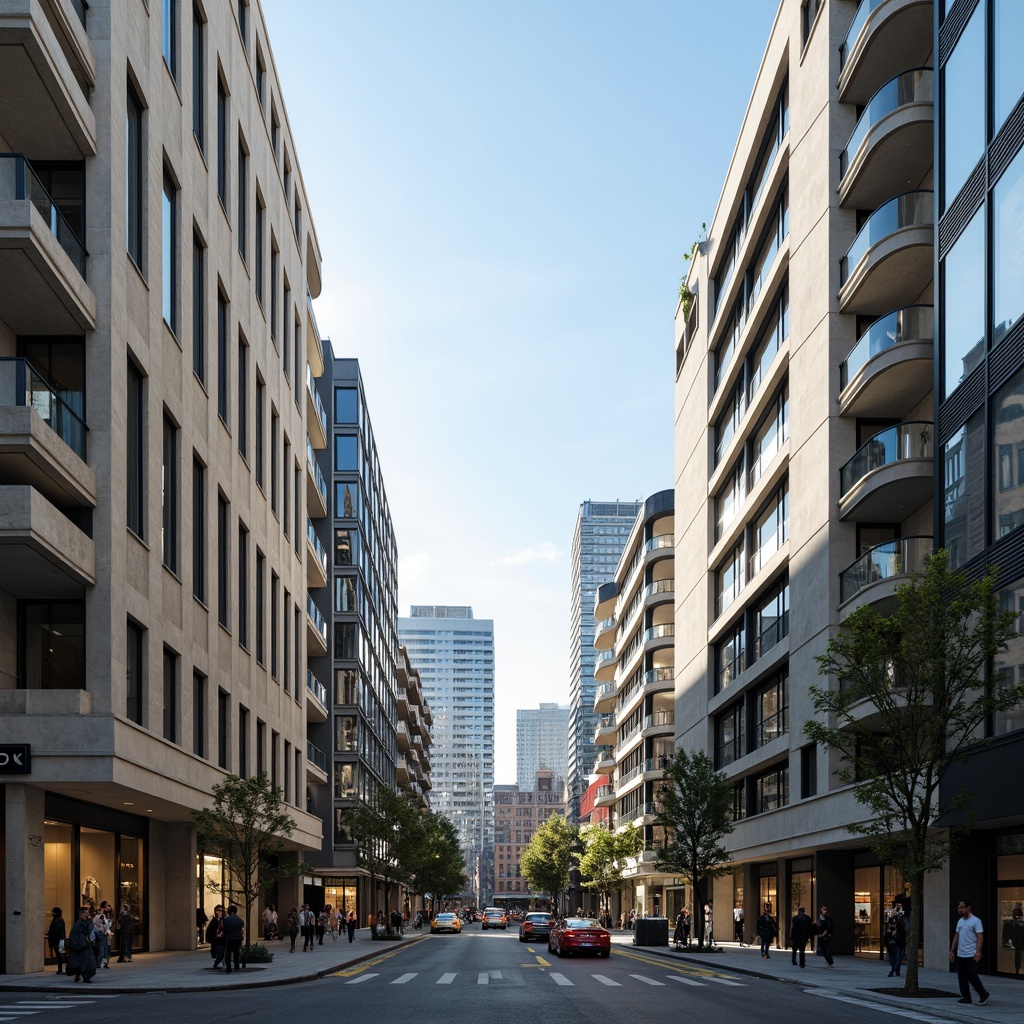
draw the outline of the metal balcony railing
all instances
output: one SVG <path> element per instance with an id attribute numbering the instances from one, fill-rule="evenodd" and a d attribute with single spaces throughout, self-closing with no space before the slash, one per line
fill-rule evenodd
<path id="1" fill-rule="evenodd" d="M 33 408 L 49 427 L 82 459 L 86 459 L 86 425 L 82 419 L 46 381 L 25 358 L 0 357 L 0 405 L 9 405 Z"/>
<path id="2" fill-rule="evenodd" d="M 307 670 L 306 685 L 308 689 L 324 707 L 328 707 L 327 700 L 327 692 L 326 688 L 308 668 Z"/>
<path id="3" fill-rule="evenodd" d="M 316 459 L 314 450 L 311 443 L 307 438 L 307 461 L 313 473 L 317 488 L 323 500 L 325 507 L 327 506 L 327 497 L 328 493 L 326 481 L 318 464 Z"/>
<path id="4" fill-rule="evenodd" d="M 325 437 L 327 436 L 327 416 L 325 408 L 316 387 L 315 380 L 311 368 L 307 362 L 306 371 L 306 376 L 307 390 L 313 402 L 317 417 Z"/>
<path id="5" fill-rule="evenodd" d="M 326 754 L 318 748 L 311 742 L 307 742 L 307 760 L 326 774 L 328 770 L 328 763 Z"/>
<path id="6" fill-rule="evenodd" d="M 310 595 L 307 595 L 307 614 L 322 637 L 326 645 L 327 639 L 327 628 L 325 618 L 318 608 Z"/>
<path id="7" fill-rule="evenodd" d="M 307 537 L 322 568 L 325 574 L 327 573 L 328 565 L 327 553 L 317 535 L 311 519 L 307 518 Z"/>
<path id="8" fill-rule="evenodd" d="M 841 469 L 841 496 L 845 497 L 860 481 L 872 471 L 899 461 L 914 459 L 931 459 L 933 454 L 934 423 L 926 421 L 908 421 L 880 431 L 867 440 Z"/>

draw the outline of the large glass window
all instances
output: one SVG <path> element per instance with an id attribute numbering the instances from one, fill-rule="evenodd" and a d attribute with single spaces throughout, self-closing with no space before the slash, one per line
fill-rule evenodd
<path id="1" fill-rule="evenodd" d="M 335 508 L 334 513 L 336 518 L 359 518 L 361 514 L 360 491 L 359 483 L 355 481 L 338 481 L 335 486 Z"/>
<path id="2" fill-rule="evenodd" d="M 788 386 L 784 385 L 775 399 L 772 406 L 765 415 L 755 432 L 752 443 L 750 481 L 751 488 L 755 485 L 781 449 L 788 437 Z"/>
<path id="3" fill-rule="evenodd" d="M 943 260 L 943 305 L 944 395 L 948 396 L 983 360 L 985 348 L 985 217 L 983 208 L 975 216 Z"/>
<path id="4" fill-rule="evenodd" d="M 745 305 L 742 295 L 734 306 L 724 331 L 723 338 L 715 353 L 715 389 L 717 390 L 732 363 L 740 341 L 745 321 Z"/>
<path id="5" fill-rule="evenodd" d="M 745 410 L 745 398 L 746 390 L 742 379 L 736 385 L 716 425 L 715 436 L 716 442 L 715 459 L 716 465 L 721 460 L 741 421 Z"/>
<path id="6" fill-rule="evenodd" d="M 179 433 L 178 428 L 165 411 L 163 422 L 162 512 L 162 531 L 161 535 L 163 564 L 174 573 L 178 573 L 179 563 L 179 492 L 180 486 Z"/>
<path id="7" fill-rule="evenodd" d="M 715 721 L 715 767 L 721 769 L 744 755 L 744 713 L 743 704 L 740 700 L 718 716 Z"/>
<path id="8" fill-rule="evenodd" d="M 249 237 L 247 233 L 248 229 L 249 197 L 249 155 L 246 150 L 244 141 L 239 136 L 238 145 L 238 223 L 236 227 L 236 237 L 238 241 L 238 253 L 248 264 Z"/>
<path id="9" fill-rule="evenodd" d="M 143 148 L 143 106 L 134 89 L 129 84 L 127 92 L 126 157 L 126 219 L 127 251 L 138 267 L 143 269 L 143 175 L 144 171 Z"/>
<path id="10" fill-rule="evenodd" d="M 192 497 L 192 526 L 193 536 L 192 540 L 193 560 L 193 595 L 205 604 L 207 583 L 206 498 L 206 468 L 195 454 L 193 460 Z"/>
<path id="11" fill-rule="evenodd" d="M 741 542 L 733 548 L 716 574 L 716 598 L 715 605 L 716 617 L 724 612 L 738 596 L 745 582 L 744 561 L 745 563 L 743 543 Z"/>
<path id="12" fill-rule="evenodd" d="M 789 585 L 788 581 L 775 587 L 761 603 L 754 615 L 754 648 L 753 657 L 755 661 L 762 657 L 785 637 L 788 635 Z"/>
<path id="13" fill-rule="evenodd" d="M 19 689 L 86 689 L 85 660 L 85 605 L 83 601 L 54 602 L 27 601 L 20 604 L 19 671 Z"/>
<path id="14" fill-rule="evenodd" d="M 756 746 L 760 747 L 787 733 L 788 729 L 788 673 L 783 672 L 758 691 L 755 700 L 756 734 L 755 739 Z"/>
<path id="15" fill-rule="evenodd" d="M 735 520 L 745 495 L 745 483 L 746 475 L 742 453 L 736 465 L 730 473 L 716 498 L 716 524 L 715 537 L 716 541 L 723 535 L 731 523 Z"/>
<path id="16" fill-rule="evenodd" d="M 746 631 L 742 617 L 730 631 L 728 635 L 717 644 L 715 653 L 716 671 L 716 680 L 715 693 L 721 692 L 744 670 L 745 644 Z"/>
<path id="17" fill-rule="evenodd" d="M 992 232 L 992 265 L 993 299 L 992 336 L 994 345 L 999 343 L 1024 312 L 1024 150 L 1018 154 L 999 180 L 993 192 Z M 1019 8 L 1024 15 L 1024 3 Z M 1018 64 L 1024 67 L 1024 62 L 1018 60 Z"/>
<path id="18" fill-rule="evenodd" d="M 336 716 L 335 721 L 335 752 L 344 752 L 358 749 L 358 719 L 354 716 Z"/>
<path id="19" fill-rule="evenodd" d="M 789 337 L 788 293 L 784 290 L 760 337 L 756 343 L 749 363 L 748 386 L 748 398 L 751 402 L 758 391 L 783 343 Z"/>
<path id="20" fill-rule="evenodd" d="M 749 273 L 748 310 L 752 307 L 769 275 L 776 256 L 784 240 L 788 235 L 788 199 L 786 190 L 784 189 L 773 217 L 773 221 L 761 243 Z"/>
<path id="21" fill-rule="evenodd" d="M 178 719 L 179 705 L 178 656 L 171 650 L 165 647 L 163 653 L 163 707 L 162 716 L 163 738 L 176 744 L 179 739 L 179 732 Z"/>
<path id="22" fill-rule="evenodd" d="M 1010 586 L 1000 591 L 998 595 L 1000 610 L 1016 612 L 1020 617 L 1016 625 L 1019 633 L 995 659 L 994 667 L 999 686 L 1011 686 L 1024 681 L 1024 580 L 1020 580 Z M 1012 711 L 999 713 L 993 715 L 993 732 L 996 736 L 1024 729 L 1024 705 Z M 1024 879 L 1024 871 L 1020 876 Z"/>
<path id="23" fill-rule="evenodd" d="M 985 4 L 979 4 L 942 71 L 945 118 L 942 151 L 944 169 L 943 184 L 943 209 L 952 202 L 983 153 L 986 142 Z"/>
<path id="24" fill-rule="evenodd" d="M 162 51 L 165 62 L 173 78 L 177 79 L 178 75 L 178 0 L 163 0 L 162 7 Z"/>
<path id="25" fill-rule="evenodd" d="M 359 438 L 354 435 L 336 435 L 335 440 L 335 470 L 340 472 L 349 471 L 356 471 L 360 470 L 359 461 Z"/>
<path id="26" fill-rule="evenodd" d="M 992 472 L 996 484 L 993 490 L 994 539 L 1002 537 L 1024 524 L 1024 435 L 1024 370 L 1021 370 L 996 393 L 993 403 L 993 419 Z"/>
<path id="27" fill-rule="evenodd" d="M 197 378 L 205 385 L 206 377 L 205 329 L 206 323 L 205 247 L 200 237 L 194 233 L 192 256 L 192 305 L 193 311 L 192 324 L 193 370 Z"/>
<path id="28" fill-rule="evenodd" d="M 1024 93 L 1024 63 L 1020 58 L 1020 40 L 1024 38 L 1024 5 L 1017 0 L 993 0 L 993 47 L 994 53 L 993 112 L 992 135 L 997 132 Z"/>
<path id="29" fill-rule="evenodd" d="M 201 12 L 197 6 L 193 6 L 192 60 L 193 124 L 193 133 L 201 150 L 205 148 L 205 28 L 205 23 Z"/>
<path id="30" fill-rule="evenodd" d="M 788 482 L 784 482 L 755 521 L 753 528 L 753 542 L 754 550 L 751 557 L 750 575 L 756 574 L 763 566 L 781 547 L 788 539 L 789 515 L 789 501 Z"/>
<path id="31" fill-rule="evenodd" d="M 339 424 L 357 424 L 357 419 L 358 391 L 354 388 L 335 388 L 335 422 Z"/>
<path id="32" fill-rule="evenodd" d="M 788 804 L 789 800 L 788 773 L 788 765 L 781 765 L 755 779 L 754 788 L 755 805 L 754 814 L 763 813 L 780 808 Z"/>
<path id="33" fill-rule="evenodd" d="M 983 413 L 979 411 L 945 443 L 943 454 L 944 478 L 944 527 L 943 546 L 948 550 L 951 568 L 956 568 L 981 551 L 985 544 L 984 421 Z"/>

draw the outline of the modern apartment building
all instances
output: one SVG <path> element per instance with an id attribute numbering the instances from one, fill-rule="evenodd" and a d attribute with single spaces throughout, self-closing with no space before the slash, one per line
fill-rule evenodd
<path id="1" fill-rule="evenodd" d="M 567 743 L 569 716 L 569 706 L 555 703 L 541 703 L 537 709 L 516 709 L 516 720 L 517 784 L 522 792 L 533 788 L 539 769 L 550 769 L 556 779 L 565 780 L 567 766 Z"/>
<path id="2" fill-rule="evenodd" d="M 198 857 L 188 818 L 227 774 L 266 773 L 283 791 L 296 826 L 287 843 L 295 852 L 321 846 L 321 822 L 307 807 L 306 784 L 322 774 L 307 758 L 306 653 L 327 639 L 307 604 L 307 451 L 327 445 L 325 425 L 311 410 L 312 379 L 324 370 L 310 303 L 320 290 L 319 247 L 259 4 L 16 0 L 0 13 L 0 294 L 0 634 L 0 737 L 20 757 L 1 778 L 0 903 L 12 910 L 0 934 L 0 956 L 9 974 L 42 969 L 46 909 L 106 900 L 130 904 L 143 950 L 184 949 L 195 946 L 194 911 L 218 900 L 206 886 L 224 882 L 220 861 Z M 297 880 L 270 896 L 281 904 L 298 898 Z"/>
<path id="3" fill-rule="evenodd" d="M 567 817 L 572 822 L 579 817 L 580 799 L 588 787 L 596 749 L 593 742 L 596 716 L 593 710 L 596 685 L 594 678 L 594 596 L 597 586 L 607 581 L 618 562 L 622 547 L 641 507 L 640 503 L 615 501 L 605 502 L 587 500 L 581 503 L 573 533 L 570 604 L 570 650 L 568 763 L 566 781 Z"/>
<path id="4" fill-rule="evenodd" d="M 493 901 L 496 905 L 513 909 L 525 910 L 537 905 L 537 899 L 546 906 L 548 894 L 533 890 L 521 873 L 521 856 L 539 827 L 553 814 L 563 814 L 564 781 L 549 769 L 538 769 L 530 786 L 524 788 L 517 785 L 495 785 L 494 790 L 494 825 L 493 874 L 494 880 Z"/>
<path id="5" fill-rule="evenodd" d="M 397 689 L 397 732 L 399 752 L 396 763 L 396 782 L 415 796 L 425 812 L 429 809 L 429 792 L 432 787 L 430 757 L 432 715 L 429 704 L 424 697 L 420 674 L 412 665 L 405 647 L 399 646 Z"/>
<path id="6" fill-rule="evenodd" d="M 836 951 L 879 957 L 884 908 L 906 892 L 899 874 L 846 830 L 866 813 L 833 776 L 835 756 L 806 743 L 802 725 L 815 714 L 807 689 L 819 680 L 815 658 L 852 610 L 866 604 L 884 608 L 907 575 L 922 567 L 936 533 L 933 126 L 933 4 L 918 1 L 782 0 L 712 222 L 688 281 L 693 298 L 676 311 L 676 446 L 677 570 L 676 733 L 682 747 L 707 750 L 733 783 L 735 830 L 728 842 L 735 871 L 714 885 L 717 916 L 740 906 L 751 924 L 766 901 L 787 921 L 800 905 L 828 904 L 837 920 Z M 946 962 L 949 917 L 942 911 L 925 916 L 925 964 Z M 929 875 L 925 907 L 945 908 L 947 880 Z"/>
<path id="7" fill-rule="evenodd" d="M 634 824 L 644 837 L 644 851 L 622 872 L 629 885 L 613 895 L 612 917 L 636 908 L 639 915 L 668 913 L 669 889 L 676 879 L 656 870 L 657 850 L 663 843 L 663 827 L 656 824 L 657 799 L 666 763 L 675 751 L 675 598 L 674 491 L 666 490 L 654 494 L 641 505 L 611 578 L 597 588 L 594 607 L 596 660 L 594 674 L 599 685 L 594 704 L 597 719 L 594 740 L 598 752 L 593 772 L 607 779 L 595 794 L 594 809 L 607 809 L 609 826 L 614 830 Z"/>
<path id="8" fill-rule="evenodd" d="M 471 606 L 413 605 L 410 616 L 398 619 L 399 640 L 406 648 L 412 666 L 420 672 L 423 696 L 431 708 L 433 749 L 430 757 L 432 786 L 429 798 L 431 809 L 448 817 L 459 831 L 471 893 L 483 905 L 493 893 L 494 770 L 494 621 L 474 618 Z"/>
<path id="9" fill-rule="evenodd" d="M 314 455 L 320 479 L 307 478 L 307 483 L 326 493 L 330 516 L 317 523 L 307 522 L 307 560 L 312 573 L 327 565 L 325 582 L 310 577 L 310 586 L 323 586 L 311 593 L 327 615 L 327 642 L 310 665 L 308 684 L 318 699 L 309 703 L 311 757 L 322 759 L 323 777 L 309 792 L 310 803 L 324 821 L 324 843 L 320 853 L 309 858 L 315 869 L 303 897 L 314 908 L 325 904 L 356 911 L 360 921 L 377 906 L 366 869 L 360 866 L 357 847 L 343 824 L 345 812 L 361 801 L 372 806 L 381 787 L 395 788 L 398 752 L 411 736 L 399 713 L 399 649 L 397 633 L 397 546 L 359 360 L 335 357 L 330 342 L 324 342 L 326 369 L 316 399 L 329 421 L 329 446 Z"/>

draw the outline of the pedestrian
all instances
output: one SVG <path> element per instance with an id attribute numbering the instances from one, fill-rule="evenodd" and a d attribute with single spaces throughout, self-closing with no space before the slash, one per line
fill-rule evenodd
<path id="1" fill-rule="evenodd" d="M 195 915 L 197 935 L 197 943 L 204 943 L 205 932 L 209 919 L 202 906 L 198 906 L 195 911 Z"/>
<path id="2" fill-rule="evenodd" d="M 219 969 L 223 963 L 225 952 L 225 943 L 223 925 L 224 909 L 222 905 L 217 904 L 214 909 L 214 918 L 210 920 L 205 933 L 206 942 L 210 944 L 210 952 L 213 963 L 211 969 Z"/>
<path id="3" fill-rule="evenodd" d="M 1020 974 L 1022 958 L 1024 951 L 1024 909 L 1019 904 L 1014 907 L 1009 925 L 1009 941 L 1014 950 L 1014 966 L 1016 975 Z"/>
<path id="4" fill-rule="evenodd" d="M 900 976 L 902 951 L 906 943 L 906 934 L 901 911 L 897 910 L 889 916 L 883 936 L 883 944 L 890 967 L 890 971 L 887 977 Z"/>
<path id="5" fill-rule="evenodd" d="M 349 913 L 346 924 L 349 944 L 353 942 L 357 924 L 357 918 L 354 910 Z"/>
<path id="6" fill-rule="evenodd" d="M 303 951 L 312 951 L 314 943 L 314 926 L 315 916 L 308 906 L 310 905 L 304 903 L 299 913 L 299 920 L 300 930 L 303 937 Z"/>
<path id="7" fill-rule="evenodd" d="M 761 955 L 764 960 L 770 958 L 769 950 L 773 940 L 778 934 L 777 924 L 772 914 L 770 903 L 765 903 L 763 911 L 757 920 L 756 930 L 761 946 Z"/>
<path id="8" fill-rule="evenodd" d="M 296 939 L 299 933 L 300 925 L 299 912 L 293 907 L 288 914 L 286 920 L 286 925 L 290 939 L 290 953 L 294 953 Z"/>
<path id="9" fill-rule="evenodd" d="M 223 924 L 225 947 L 225 970 L 227 974 L 231 973 L 233 961 L 235 971 L 240 970 L 240 955 L 242 943 L 244 936 L 244 923 L 237 913 L 237 906 L 231 903 L 223 920 Z"/>
<path id="10" fill-rule="evenodd" d="M 978 974 L 977 965 L 982 956 L 984 932 L 982 922 L 974 915 L 970 901 L 964 900 L 959 903 L 957 908 L 959 917 L 950 950 L 950 961 L 955 964 L 961 994 L 960 1003 L 968 1004 L 972 1002 L 970 991 L 971 986 L 978 993 L 980 1005 L 985 1005 L 989 1000 L 990 994 L 983 985 Z"/>
<path id="11" fill-rule="evenodd" d="M 323 945 L 323 940 L 327 930 L 329 921 L 329 910 L 326 906 L 320 912 L 316 919 L 315 929 L 318 945 Z"/>
<path id="12" fill-rule="evenodd" d="M 675 928 L 673 937 L 673 941 L 677 949 L 681 949 L 684 943 L 684 934 L 683 930 L 684 912 L 681 910 L 677 916 L 675 924 Z"/>
<path id="13" fill-rule="evenodd" d="M 62 908 L 54 907 L 51 912 L 51 920 L 47 933 L 47 939 L 52 956 L 57 959 L 57 975 L 65 973 L 63 967 L 65 960 L 64 956 L 67 938 L 65 921 L 62 916 Z"/>
<path id="14" fill-rule="evenodd" d="M 390 915 L 390 925 L 392 933 L 399 935 L 403 934 L 403 922 L 402 915 L 398 912 L 397 908 L 393 908 Z"/>
<path id="15" fill-rule="evenodd" d="M 824 958 L 829 968 L 834 968 L 834 962 L 831 952 L 831 942 L 834 929 L 834 920 L 828 913 L 827 906 L 823 905 L 820 909 L 817 923 L 818 931 L 818 954 Z"/>
<path id="16" fill-rule="evenodd" d="M 684 944 L 688 945 L 689 943 L 692 921 L 692 916 L 688 906 L 685 906 L 682 911 L 683 917 L 683 934 Z"/>
<path id="17" fill-rule="evenodd" d="M 93 932 L 98 966 L 109 970 L 110 948 L 110 938 L 113 927 L 113 910 L 109 902 L 103 900 L 100 905 L 100 909 L 93 918 Z"/>
<path id="18" fill-rule="evenodd" d="M 629 912 L 628 925 L 628 930 L 633 931 L 634 930 L 636 915 L 636 911 L 633 907 Z"/>
<path id="19" fill-rule="evenodd" d="M 799 967 L 806 968 L 805 956 L 807 944 L 810 938 L 812 922 L 810 917 L 806 913 L 805 907 L 801 906 L 798 910 L 798 914 L 794 916 L 791 922 L 791 929 L 790 933 L 792 954 L 792 965 L 797 965 L 799 955 Z"/>
<path id="20" fill-rule="evenodd" d="M 265 942 L 273 938 L 273 904 L 268 904 L 262 913 L 261 917 L 263 925 L 263 935 Z"/>
<path id="21" fill-rule="evenodd" d="M 733 916 L 734 914 L 734 937 L 741 947 L 745 945 L 744 940 L 744 912 L 742 907 L 734 907 Z"/>
<path id="22" fill-rule="evenodd" d="M 132 946 L 134 919 L 128 903 L 123 903 L 118 917 L 119 947 L 119 956 L 117 962 L 122 963 L 126 961 L 131 962 L 132 958 Z"/>
<path id="23" fill-rule="evenodd" d="M 79 908 L 77 919 L 72 928 L 67 940 L 67 974 L 73 976 L 75 982 L 83 981 L 90 984 L 96 972 L 97 964 L 92 942 L 92 926 L 87 905 Z"/>
<path id="24" fill-rule="evenodd" d="M 708 901 L 704 906 L 704 944 L 707 946 L 712 946 L 714 941 L 713 938 L 713 907 Z"/>

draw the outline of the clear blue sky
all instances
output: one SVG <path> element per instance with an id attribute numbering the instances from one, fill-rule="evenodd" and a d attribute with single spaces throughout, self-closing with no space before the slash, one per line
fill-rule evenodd
<path id="1" fill-rule="evenodd" d="M 775 0 L 595 0 L 263 0 L 273 52 L 323 255 L 324 291 L 315 305 L 319 326 L 340 355 L 360 359 L 400 553 L 400 613 L 415 603 L 471 604 L 477 617 L 496 620 L 496 782 L 515 782 L 515 709 L 567 698 L 571 537 L 580 501 L 639 498 L 673 485 L 673 319 L 683 254 L 713 213 L 775 12 Z"/>

